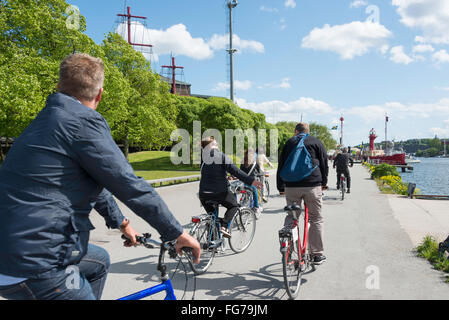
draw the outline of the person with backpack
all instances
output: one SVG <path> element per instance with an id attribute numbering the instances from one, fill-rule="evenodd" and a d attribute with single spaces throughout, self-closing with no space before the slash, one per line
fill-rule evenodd
<path id="1" fill-rule="evenodd" d="M 320 140 L 310 135 L 310 126 L 306 123 L 300 123 L 295 127 L 295 136 L 288 140 L 283 148 L 279 158 L 279 163 L 277 173 L 277 187 L 281 195 L 286 195 L 287 206 L 296 202 L 299 206 L 304 201 L 309 210 L 309 220 L 310 224 L 309 235 L 309 240 L 310 250 L 313 257 L 313 263 L 319 265 L 325 261 L 322 233 L 323 233 L 322 198 L 322 191 L 327 189 L 328 175 L 329 168 L 328 163 L 327 152 L 324 146 Z M 289 213 L 284 222 L 284 228 L 291 228 L 293 221 L 293 216 Z"/>

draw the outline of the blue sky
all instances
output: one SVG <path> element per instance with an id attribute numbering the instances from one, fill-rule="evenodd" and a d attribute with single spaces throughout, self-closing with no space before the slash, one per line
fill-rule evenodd
<path id="1" fill-rule="evenodd" d="M 240 52 L 235 57 L 236 102 L 242 107 L 264 113 L 270 122 L 284 120 L 299 121 L 302 113 L 305 121 L 314 121 L 331 127 L 337 124 L 341 114 L 345 118 L 344 143 L 354 145 L 367 141 L 370 128 L 376 128 L 380 140 L 384 139 L 384 115 L 389 114 L 389 139 L 401 140 L 410 138 L 449 137 L 449 0 L 241 0 L 234 12 L 235 43 Z M 184 66 L 184 80 L 192 84 L 192 93 L 222 96 L 228 96 L 227 61 L 227 17 L 225 0 L 167 0 L 163 1 L 127 0 L 133 14 L 147 16 L 146 29 L 139 25 L 133 32 L 138 40 L 147 37 L 155 47 L 152 58 L 154 70 L 159 72 L 161 65 L 168 64 L 171 51 L 175 55 L 177 64 Z M 98 43 L 102 41 L 105 34 L 118 28 L 116 14 L 124 11 L 125 1 L 85 0 L 69 0 L 87 19 L 87 34 Z"/>

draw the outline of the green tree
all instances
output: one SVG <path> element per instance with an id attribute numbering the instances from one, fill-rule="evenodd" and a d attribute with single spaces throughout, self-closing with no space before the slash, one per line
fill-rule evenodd
<path id="1" fill-rule="evenodd" d="M 123 142 L 126 157 L 130 145 L 159 149 L 170 145 L 169 135 L 176 127 L 175 123 L 177 114 L 176 100 L 170 97 L 168 85 L 159 80 L 159 77 L 152 72 L 150 62 L 146 60 L 142 54 L 136 51 L 119 35 L 115 33 L 109 33 L 102 45 L 108 64 L 120 71 L 124 79 L 116 83 L 125 83 L 125 88 L 114 88 L 119 92 L 124 92 L 123 100 L 120 108 L 109 109 L 106 115 L 112 122 L 111 130 L 115 139 Z"/>

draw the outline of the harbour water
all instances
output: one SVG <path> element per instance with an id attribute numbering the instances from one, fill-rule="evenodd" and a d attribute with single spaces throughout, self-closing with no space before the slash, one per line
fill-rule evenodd
<path id="1" fill-rule="evenodd" d="M 420 190 L 421 194 L 432 195 L 449 195 L 449 158 L 417 158 L 422 162 L 418 163 L 413 163 L 414 170 L 404 173 L 400 172 L 401 175 L 404 182 L 411 183 L 415 183 Z"/>

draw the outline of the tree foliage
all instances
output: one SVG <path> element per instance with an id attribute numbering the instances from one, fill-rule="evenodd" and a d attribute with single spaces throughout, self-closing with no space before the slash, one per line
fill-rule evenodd
<path id="1" fill-rule="evenodd" d="M 102 59 L 105 65 L 105 78 L 103 98 L 97 110 L 103 115 L 108 122 L 114 139 L 123 146 L 126 154 L 129 146 L 136 146 L 143 149 L 161 149 L 171 146 L 170 135 L 175 128 L 185 128 L 193 135 L 193 121 L 201 121 L 202 130 L 218 129 L 224 138 L 226 129 L 278 129 L 280 145 L 293 135 L 292 123 L 279 123 L 275 125 L 267 123 L 264 115 L 240 108 L 229 99 L 213 97 L 208 99 L 176 96 L 172 95 L 168 84 L 162 81 L 142 54 L 136 51 L 119 34 L 109 33 L 101 44 L 97 44 L 84 33 L 86 29 L 86 20 L 79 12 L 76 16 L 77 27 L 73 28 L 69 26 L 74 11 L 65 0 L 0 0 L 0 137 L 17 137 L 36 116 L 44 106 L 48 96 L 56 91 L 60 63 L 66 56 L 74 52 L 83 52 Z M 331 146 L 333 142 L 326 128 L 317 124 L 311 124 L 312 133 L 322 140 L 326 147 Z"/>

